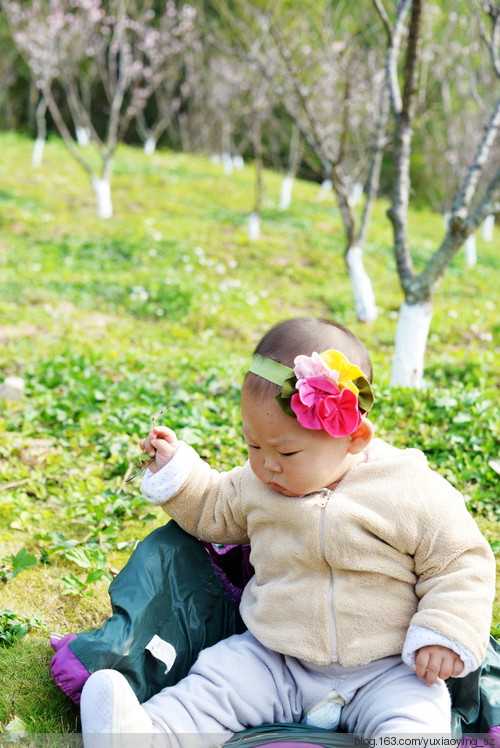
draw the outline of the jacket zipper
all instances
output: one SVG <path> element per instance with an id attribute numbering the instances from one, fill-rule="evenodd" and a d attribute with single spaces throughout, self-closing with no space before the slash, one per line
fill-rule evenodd
<path id="1" fill-rule="evenodd" d="M 332 662 L 338 662 L 337 651 L 337 643 L 335 622 L 333 609 L 334 591 L 334 579 L 333 570 L 328 563 L 326 556 L 325 545 L 324 529 L 326 508 L 333 492 L 336 491 L 350 473 L 353 468 L 351 466 L 344 474 L 333 489 L 323 489 L 325 493 L 324 497 L 318 502 L 321 509 L 320 526 L 320 549 L 325 561 L 329 565 L 330 575 L 328 598 L 330 633 L 330 642 L 332 657 Z M 367 456 L 365 452 L 365 461 Z"/>
<path id="2" fill-rule="evenodd" d="M 329 566 L 330 575 L 328 595 L 328 613 L 330 632 L 331 662 L 337 662 L 336 639 L 336 631 L 333 610 L 333 592 L 334 580 L 332 568 Z M 319 505 L 321 509 L 320 524 L 320 549 L 324 559 L 327 563 L 325 544 L 324 528 L 326 508 L 332 494 L 329 490 L 324 497 L 320 500 Z"/>

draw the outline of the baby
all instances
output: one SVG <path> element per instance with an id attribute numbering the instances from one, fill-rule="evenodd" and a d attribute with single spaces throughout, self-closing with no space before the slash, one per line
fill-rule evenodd
<path id="1" fill-rule="evenodd" d="M 123 675 L 109 669 L 92 674 L 84 688 L 81 702 L 83 735 L 92 733 L 197 734 L 208 744 L 220 743 L 242 729 L 267 723 L 293 722 L 368 736 L 396 733 L 450 733 L 451 707 L 445 679 L 465 675 L 480 666 L 488 641 L 495 581 L 495 562 L 490 548 L 466 509 L 462 496 L 443 478 L 429 468 L 423 454 L 415 449 L 399 450 L 374 437 L 374 428 L 367 415 L 373 403 L 371 363 L 365 347 L 348 329 L 321 319 L 297 318 L 278 324 L 261 339 L 242 387 L 241 404 L 244 436 L 248 446 L 248 463 L 223 474 L 212 469 L 168 427 L 154 427 L 140 445 L 153 459 L 141 488 L 148 500 L 160 506 L 188 532 L 207 541 L 227 544 L 250 543 L 254 576 L 243 591 L 240 612 L 248 630 L 203 651 L 185 679 L 140 705 Z"/>

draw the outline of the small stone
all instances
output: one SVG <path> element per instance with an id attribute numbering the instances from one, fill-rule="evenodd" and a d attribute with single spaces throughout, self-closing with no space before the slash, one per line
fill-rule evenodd
<path id="1" fill-rule="evenodd" d="M 25 383 L 21 377 L 12 376 L 6 378 L 0 386 L 0 399 L 15 401 L 20 400 L 24 393 Z"/>

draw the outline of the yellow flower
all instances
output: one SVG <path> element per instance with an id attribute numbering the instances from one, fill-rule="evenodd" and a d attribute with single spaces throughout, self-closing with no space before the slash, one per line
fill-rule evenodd
<path id="1" fill-rule="evenodd" d="M 360 368 L 350 363 L 346 357 L 341 352 L 334 350 L 328 350 L 319 354 L 331 370 L 337 371 L 339 375 L 337 385 L 340 390 L 347 388 L 353 392 L 357 397 L 360 391 L 352 381 L 365 376 Z"/>

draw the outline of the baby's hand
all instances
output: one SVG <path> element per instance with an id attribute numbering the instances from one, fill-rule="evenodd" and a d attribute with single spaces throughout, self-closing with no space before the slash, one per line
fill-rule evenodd
<path id="1" fill-rule="evenodd" d="M 139 442 L 141 449 L 155 459 L 148 467 L 153 473 L 157 472 L 171 460 L 178 446 L 178 440 L 174 431 L 166 427 L 153 427 L 147 437 Z"/>
<path id="2" fill-rule="evenodd" d="M 438 645 L 429 645 L 420 648 L 415 656 L 416 673 L 419 678 L 425 681 L 428 686 L 432 686 L 438 677 L 444 680 L 450 677 L 457 677 L 463 670 L 464 666 L 462 661 L 458 654 L 446 647 Z"/>

